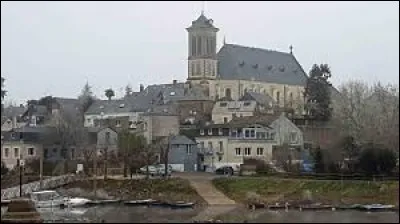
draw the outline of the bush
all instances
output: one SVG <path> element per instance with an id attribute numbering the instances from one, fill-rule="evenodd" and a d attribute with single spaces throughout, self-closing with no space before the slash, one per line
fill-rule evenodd
<path id="1" fill-rule="evenodd" d="M 368 175 L 381 174 L 391 174 L 396 166 L 396 154 L 391 150 L 385 148 L 383 149 L 377 146 L 372 144 L 368 144 L 361 153 L 359 160 L 359 166 L 360 170 Z"/>
<path id="2" fill-rule="evenodd" d="M 3 161 L 1 163 L 1 175 L 4 175 L 8 173 L 9 171 L 9 170 L 5 165 Z"/>

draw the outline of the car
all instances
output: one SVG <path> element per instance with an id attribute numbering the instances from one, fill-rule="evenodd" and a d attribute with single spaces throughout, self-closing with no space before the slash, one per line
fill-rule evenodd
<path id="1" fill-rule="evenodd" d="M 140 172 L 146 174 L 147 172 L 147 168 L 148 166 L 148 171 L 151 176 L 159 176 L 157 175 L 164 176 L 165 174 L 165 164 L 157 164 L 153 165 L 145 166 L 141 168 L 140 167 Z M 169 176 L 171 176 L 172 170 L 172 166 L 170 165 L 168 165 L 168 169 L 167 174 Z"/>

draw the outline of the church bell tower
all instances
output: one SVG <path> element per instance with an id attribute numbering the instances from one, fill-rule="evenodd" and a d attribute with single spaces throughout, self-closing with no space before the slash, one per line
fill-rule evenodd
<path id="1" fill-rule="evenodd" d="M 215 80 L 217 76 L 217 67 L 216 42 L 217 32 L 220 30 L 213 25 L 213 20 L 209 19 L 204 16 L 204 12 L 202 12 L 200 16 L 196 20 L 192 22 L 191 26 L 185 29 L 188 31 L 188 44 L 189 42 L 188 50 L 189 48 L 188 57 L 188 81 L 196 83 L 204 84 L 208 83 L 208 80 Z"/>

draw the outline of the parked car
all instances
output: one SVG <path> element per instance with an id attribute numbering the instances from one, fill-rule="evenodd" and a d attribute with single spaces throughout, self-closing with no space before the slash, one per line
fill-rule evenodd
<path id="1" fill-rule="evenodd" d="M 151 176 L 159 176 L 157 175 L 164 176 L 165 174 L 165 164 L 157 164 L 153 165 L 149 165 L 148 167 L 148 171 Z M 140 168 L 140 172 L 144 174 L 148 173 L 147 172 L 147 166 L 143 166 L 145 167 Z M 168 168 L 167 175 L 170 176 L 172 172 L 172 166 L 170 165 L 168 165 Z"/>

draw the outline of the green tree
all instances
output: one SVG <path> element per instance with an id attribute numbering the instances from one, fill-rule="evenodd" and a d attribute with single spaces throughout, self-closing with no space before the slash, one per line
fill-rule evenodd
<path id="1" fill-rule="evenodd" d="M 111 100 L 111 98 L 115 96 L 115 94 L 114 90 L 113 90 L 110 88 L 105 90 L 105 96 L 109 99 L 107 100 Z"/>
<path id="2" fill-rule="evenodd" d="M 323 173 L 325 170 L 325 166 L 323 157 L 323 153 L 319 146 L 318 146 L 315 151 L 313 156 L 314 160 L 314 164 L 315 172 L 318 173 Z"/>
<path id="3" fill-rule="evenodd" d="M 390 174 L 396 166 L 397 158 L 396 154 L 391 150 L 385 148 L 381 148 L 377 145 L 371 143 L 366 145 L 361 153 L 359 160 L 359 166 L 362 171 L 369 175 L 385 173 L 383 174 Z"/>
<path id="4" fill-rule="evenodd" d="M 95 100 L 95 98 L 91 89 L 92 87 L 88 84 L 90 83 L 86 82 L 82 90 L 80 95 L 78 96 L 78 100 L 80 101 L 82 108 L 81 107 L 82 113 L 86 112 L 86 111 L 92 104 Z"/>
<path id="5" fill-rule="evenodd" d="M 1 77 L 1 99 L 3 100 L 7 93 L 8 92 L 4 89 L 5 87 L 4 86 L 5 78 Z"/>
<path id="6" fill-rule="evenodd" d="M 332 114 L 331 101 L 331 94 L 329 78 L 331 78 L 331 70 L 327 64 L 322 64 L 320 65 L 314 64 L 311 70 L 306 84 L 305 93 L 306 103 L 305 108 L 309 115 L 314 119 L 319 120 L 326 121 L 330 119 Z"/>

